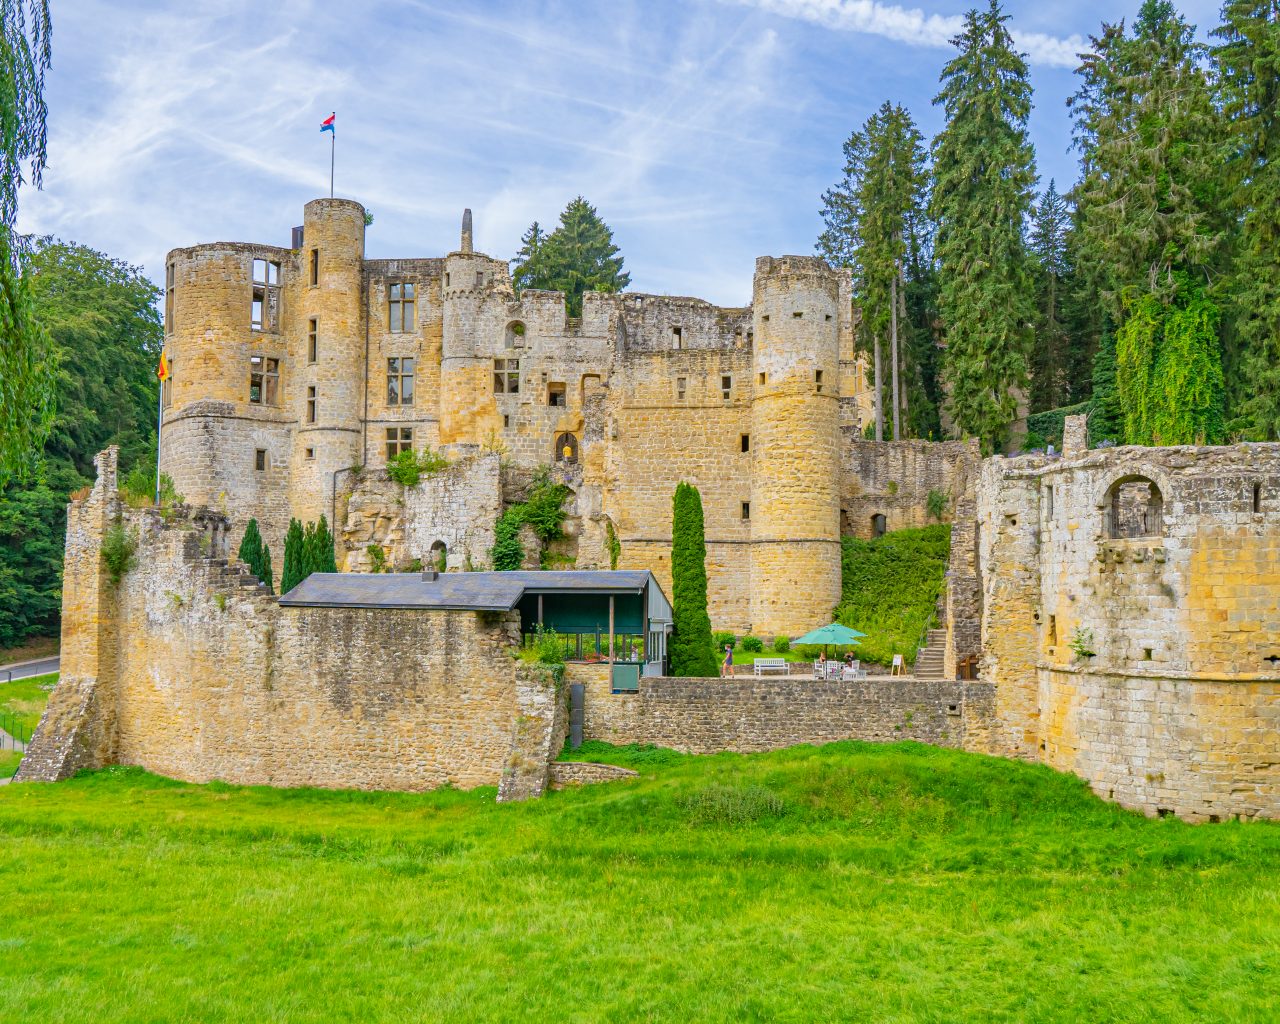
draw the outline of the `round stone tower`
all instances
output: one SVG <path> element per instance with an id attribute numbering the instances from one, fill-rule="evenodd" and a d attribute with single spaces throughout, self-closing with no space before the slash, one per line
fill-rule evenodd
<path id="1" fill-rule="evenodd" d="M 322 198 L 306 203 L 296 285 L 289 294 L 295 298 L 291 340 L 294 387 L 289 388 L 289 404 L 297 425 L 293 448 L 292 514 L 306 521 L 330 514 L 335 472 L 365 462 L 362 446 L 366 376 L 366 356 L 364 267 L 365 209 L 353 200 Z"/>
<path id="2" fill-rule="evenodd" d="M 797 635 L 829 622 L 840 595 L 839 491 L 841 475 L 839 443 L 839 276 L 816 257 L 786 256 L 757 259 L 753 295 L 753 391 L 751 417 L 752 484 L 750 509 L 752 555 L 751 630 L 759 636 Z"/>

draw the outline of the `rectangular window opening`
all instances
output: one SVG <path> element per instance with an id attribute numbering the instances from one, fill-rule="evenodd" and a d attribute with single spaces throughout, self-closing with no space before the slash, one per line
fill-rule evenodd
<path id="1" fill-rule="evenodd" d="M 548 386 L 548 406 L 553 407 L 562 407 L 566 406 L 566 386 L 562 383 L 550 383 Z"/>
<path id="2" fill-rule="evenodd" d="M 1252 490 L 1252 512 L 1258 515 L 1261 511 L 1261 484 L 1254 483 Z"/>
<path id="3" fill-rule="evenodd" d="M 393 460 L 400 452 L 412 450 L 413 440 L 413 427 L 392 427 L 385 430 L 385 448 L 387 461 Z"/>
<path id="4" fill-rule="evenodd" d="M 267 467 L 267 452 L 263 449 L 257 449 L 255 452 L 255 471 L 264 472 Z"/>
<path id="5" fill-rule="evenodd" d="M 750 451 L 750 434 L 742 434 L 740 438 L 741 452 L 746 453 Z"/>
<path id="6" fill-rule="evenodd" d="M 503 425 L 504 429 L 510 429 L 510 414 L 503 414 Z"/>
<path id="7" fill-rule="evenodd" d="M 262 259 L 253 259 L 252 267 L 251 330 L 273 330 L 276 325 L 276 315 L 279 304 L 279 281 L 280 267 L 279 263 Z"/>
<path id="8" fill-rule="evenodd" d="M 318 285 L 319 273 L 319 264 L 320 256 L 318 248 L 311 250 L 310 255 L 309 284 L 314 287 Z"/>
<path id="9" fill-rule="evenodd" d="M 307 391 L 306 414 L 306 422 L 315 424 L 317 415 L 317 386 L 308 386 Z"/>
<path id="10" fill-rule="evenodd" d="M 411 282 L 398 282 L 389 284 L 388 299 L 388 321 L 389 331 L 393 333 L 407 333 L 415 331 L 415 285 Z"/>
<path id="11" fill-rule="evenodd" d="M 308 460 L 313 460 L 315 452 L 314 447 L 307 447 L 305 450 L 305 458 Z"/>
<path id="12" fill-rule="evenodd" d="M 819 394 L 823 388 L 823 370 L 818 368 L 815 372 L 815 380 L 816 390 Z"/>
<path id="13" fill-rule="evenodd" d="M 760 386 L 764 386 L 766 383 L 766 372 L 760 372 L 758 376 L 758 382 Z"/>
<path id="14" fill-rule="evenodd" d="M 174 322 L 175 268 L 171 263 L 167 268 L 166 277 L 165 312 L 165 334 L 171 334 L 174 329 Z"/>
<path id="15" fill-rule="evenodd" d="M 745 501 L 741 503 L 741 520 L 750 520 L 750 503 Z"/>
<path id="16" fill-rule="evenodd" d="M 308 333 L 308 363 L 316 363 L 318 358 L 318 321 L 315 317 L 309 320 Z"/>
<path id="17" fill-rule="evenodd" d="M 674 349 L 678 350 L 682 348 L 682 328 L 678 326 L 672 326 L 672 344 Z"/>
<path id="18" fill-rule="evenodd" d="M 1153 660 L 1153 648 L 1149 647 L 1145 647 L 1143 650 L 1143 660 L 1149 661 Z"/>
<path id="19" fill-rule="evenodd" d="M 166 355 L 166 363 L 167 375 L 165 380 L 161 384 L 163 408 L 168 408 L 172 405 L 174 369 L 175 360 Z"/>
<path id="20" fill-rule="evenodd" d="M 519 394 L 519 358 L 509 358 L 507 359 L 495 359 L 493 377 L 495 394 Z"/>
<path id="21" fill-rule="evenodd" d="M 732 375 L 721 375 L 721 387 L 723 400 L 727 401 L 731 400 L 732 394 Z"/>
<path id="22" fill-rule="evenodd" d="M 411 406 L 414 402 L 415 359 L 411 357 L 389 357 L 387 361 L 387 406 Z"/>
<path id="23" fill-rule="evenodd" d="M 260 356 L 250 356 L 250 389 L 249 400 L 250 404 L 273 406 L 278 405 L 279 383 L 279 359 Z"/>
<path id="24" fill-rule="evenodd" d="M 794 311 L 792 314 L 793 318 L 798 319 L 802 318 L 804 312 L 798 311 Z"/>
<path id="25" fill-rule="evenodd" d="M 1054 487 L 1051 485 L 1046 488 L 1046 519 L 1052 522 L 1054 515 Z"/>
<path id="26" fill-rule="evenodd" d="M 678 401 L 683 401 L 686 399 L 687 387 L 687 377 L 678 377 L 676 380 L 676 397 Z"/>
<path id="27" fill-rule="evenodd" d="M 1048 619 L 1047 642 L 1047 646 L 1052 647 L 1056 647 L 1058 643 L 1056 615 L 1050 615 Z"/>

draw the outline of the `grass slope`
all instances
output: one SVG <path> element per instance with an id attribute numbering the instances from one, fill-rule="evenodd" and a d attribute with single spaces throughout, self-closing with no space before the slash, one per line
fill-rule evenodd
<path id="1" fill-rule="evenodd" d="M 1270 825 L 1192 827 L 1173 820 L 1150 821 L 1096 801 L 1077 780 L 1037 767 L 919 746 L 844 743 L 761 755 L 694 758 L 651 749 L 587 749 L 586 755 L 637 766 L 641 779 L 557 793 L 529 805 L 497 806 L 492 791 L 372 794 L 182 785 L 129 769 L 112 769 L 55 786 L 29 784 L 0 788 L 0 876 L 5 882 L 5 924 L 0 933 L 0 1018 L 53 1022 L 136 1022 L 673 1021 L 1079 1022 L 1266 1021 L 1280 1015 L 1280 828 Z"/>
<path id="2" fill-rule="evenodd" d="M 893 531 L 871 541 L 848 537 L 842 538 L 842 599 L 836 610 L 836 621 L 868 634 L 855 650 L 862 661 L 891 664 L 894 653 L 902 653 L 909 664 L 914 662 L 920 640 L 935 618 L 935 605 L 942 591 L 949 554 L 950 525 L 937 525 Z"/>
<path id="3" fill-rule="evenodd" d="M 47 703 L 53 686 L 59 677 L 57 673 L 25 678 L 10 682 L 0 682 L 0 713 L 12 714 L 29 732 L 33 732 Z"/>

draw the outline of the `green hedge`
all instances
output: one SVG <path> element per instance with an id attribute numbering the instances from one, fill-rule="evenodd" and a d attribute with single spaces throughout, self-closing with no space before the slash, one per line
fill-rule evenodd
<path id="1" fill-rule="evenodd" d="M 918 642 L 935 617 L 935 605 L 942 592 L 949 553 L 950 525 L 941 524 L 921 528 L 893 531 L 871 541 L 847 537 L 842 540 L 842 600 L 835 613 L 837 621 L 868 634 L 856 649 L 856 656 L 863 661 L 891 665 L 893 654 L 902 653 L 908 663 L 914 662 Z"/>

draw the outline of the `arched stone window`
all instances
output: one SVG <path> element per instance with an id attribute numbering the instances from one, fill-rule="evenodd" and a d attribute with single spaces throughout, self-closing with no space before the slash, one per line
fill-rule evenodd
<path id="1" fill-rule="evenodd" d="M 506 326 L 504 344 L 507 349 L 523 347 L 525 339 L 526 329 L 524 322 L 514 321 Z"/>
<path id="2" fill-rule="evenodd" d="M 571 464 L 577 464 L 579 452 L 578 440 L 574 434 L 567 432 L 562 432 L 556 436 L 554 450 L 555 461 Z"/>
<path id="3" fill-rule="evenodd" d="M 430 551 L 430 568 L 440 572 L 446 571 L 447 567 L 447 546 L 443 541 L 437 540 L 432 545 Z"/>
<path id="4" fill-rule="evenodd" d="M 1108 539 L 1131 539 L 1162 536 L 1163 520 L 1163 497 L 1155 482 L 1144 476 L 1126 476 L 1114 482 L 1109 490 L 1106 504 L 1107 532 Z"/>
<path id="5" fill-rule="evenodd" d="M 881 513 L 877 513 L 872 516 L 872 534 L 874 539 L 883 536 L 887 530 L 887 520 L 885 515 Z"/>

